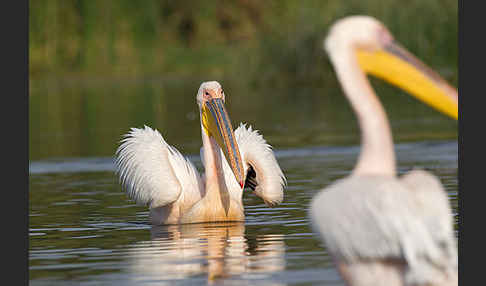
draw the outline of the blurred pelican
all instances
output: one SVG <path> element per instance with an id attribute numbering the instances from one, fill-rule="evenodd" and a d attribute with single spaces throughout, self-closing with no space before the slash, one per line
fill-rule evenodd
<path id="1" fill-rule="evenodd" d="M 452 215 L 447 195 L 437 177 L 422 170 L 414 170 L 400 177 L 396 175 L 394 147 L 388 121 L 384 110 L 364 74 L 370 73 L 400 87 L 444 113 L 456 119 L 458 115 L 457 91 L 449 85 L 438 75 L 396 43 L 388 30 L 374 18 L 363 16 L 353 16 L 339 20 L 332 26 L 324 44 L 342 87 L 356 114 L 361 131 L 361 151 L 357 163 L 350 176 L 334 183 L 320 192 L 311 203 L 310 215 L 314 228 L 323 239 L 337 266 L 339 272 L 348 285 L 458 285 L 457 248 L 453 231 Z"/>
<path id="2" fill-rule="evenodd" d="M 220 84 L 215 81 L 202 83 L 196 95 L 200 113 L 203 146 L 200 153 L 205 169 L 205 174 L 201 177 L 191 162 L 185 158 L 173 147 L 167 144 L 159 132 L 146 126 L 142 129 L 132 128 L 122 141 L 116 153 L 116 169 L 120 182 L 125 189 L 129 197 L 138 203 L 149 205 L 151 221 L 153 225 L 169 224 L 226 221 L 244 221 L 244 212 L 242 194 L 244 187 L 249 187 L 269 206 L 275 206 L 283 201 L 283 190 L 286 180 L 276 160 L 271 148 L 257 131 L 242 124 L 234 131 L 224 105 L 225 95 Z"/>

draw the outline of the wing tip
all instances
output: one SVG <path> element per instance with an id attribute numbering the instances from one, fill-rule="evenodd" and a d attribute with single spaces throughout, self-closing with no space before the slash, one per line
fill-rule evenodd
<path id="1" fill-rule="evenodd" d="M 132 127 L 123 137 L 115 153 L 114 159 L 115 169 L 115 173 L 122 188 L 129 198 L 139 205 L 151 205 L 155 202 L 162 201 L 155 196 L 162 183 L 159 178 L 155 182 L 153 178 L 160 177 L 160 174 L 154 174 L 154 172 L 165 172 L 164 162 L 167 158 L 168 145 L 159 131 L 144 124 L 143 128 Z M 163 201 L 172 199 L 171 194 L 164 194 Z"/>
<path id="2" fill-rule="evenodd" d="M 235 131 L 235 133 L 242 155 L 249 165 L 261 165 L 260 167 L 256 166 L 252 166 L 256 173 L 258 168 L 260 172 L 264 169 L 265 176 L 268 176 L 263 181 L 261 177 L 254 191 L 256 195 L 262 198 L 267 206 L 273 207 L 279 204 L 283 201 L 284 191 L 288 183 L 287 179 L 284 174 L 275 156 L 273 146 L 267 143 L 267 142 L 259 132 L 250 125 L 242 122 Z"/>

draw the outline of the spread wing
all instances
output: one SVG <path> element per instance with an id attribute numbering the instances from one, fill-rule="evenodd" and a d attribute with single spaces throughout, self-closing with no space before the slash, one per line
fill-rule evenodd
<path id="1" fill-rule="evenodd" d="M 180 154 L 178 150 L 167 144 L 159 132 L 144 125 L 144 129 L 133 128 L 125 136 L 116 152 L 115 164 L 120 183 L 125 190 L 130 199 L 134 200 L 138 204 L 148 205 L 152 208 L 160 207 L 174 202 L 182 196 L 188 196 L 201 197 L 202 189 L 201 179 L 197 171 L 191 162 Z"/>
<path id="2" fill-rule="evenodd" d="M 286 184 L 286 179 L 276 159 L 271 146 L 265 140 L 262 135 L 259 134 L 257 130 L 253 130 L 251 126 L 247 128 L 245 124 L 241 124 L 235 131 L 235 138 L 240 149 L 240 153 L 245 164 L 246 176 L 245 187 L 251 188 L 257 196 L 261 197 L 267 205 L 272 207 L 281 203 L 284 196 L 283 191 Z"/>

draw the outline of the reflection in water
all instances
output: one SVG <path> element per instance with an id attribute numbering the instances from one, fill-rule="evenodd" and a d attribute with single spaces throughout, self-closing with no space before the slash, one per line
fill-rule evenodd
<path id="1" fill-rule="evenodd" d="M 129 252 L 129 259 L 133 276 L 137 282 L 146 281 L 161 283 L 165 282 L 170 283 L 175 280 L 188 279 L 202 275 L 207 277 L 208 283 L 214 284 L 241 274 L 246 279 L 268 279 L 271 274 L 285 270 L 285 246 L 282 234 L 264 234 L 258 235 L 253 239 L 245 238 L 245 225 L 241 223 L 213 223 L 211 224 L 196 224 L 161 226 L 153 226 L 151 230 L 151 241 L 143 241 L 135 243 Z M 271 285 L 280 285 L 275 282 Z"/>

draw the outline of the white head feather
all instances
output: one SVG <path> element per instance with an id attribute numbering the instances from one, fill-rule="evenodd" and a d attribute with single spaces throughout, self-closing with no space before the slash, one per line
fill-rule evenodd
<path id="1" fill-rule="evenodd" d="M 341 19 L 335 22 L 331 28 L 324 42 L 324 48 L 329 55 L 345 50 L 349 48 L 354 48 L 358 47 L 372 50 L 376 50 L 380 48 L 383 41 L 377 41 L 378 38 L 386 39 L 390 42 L 393 38 L 393 37 L 386 27 L 374 17 L 358 15 L 360 16 L 352 16 Z"/>
<path id="2" fill-rule="evenodd" d="M 197 102 L 200 109 L 202 107 L 203 97 L 203 92 L 205 89 L 210 90 L 217 90 L 222 88 L 221 84 L 219 82 L 215 81 L 206 81 L 208 82 L 203 82 L 200 86 L 198 90 L 196 98 L 197 98 Z M 223 101 L 225 101 L 225 95 L 223 91 Z"/>

